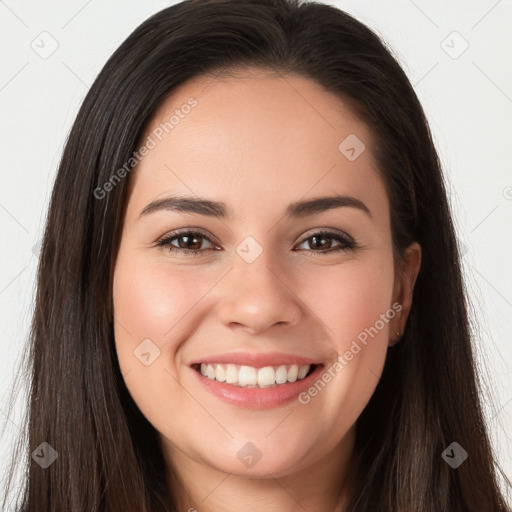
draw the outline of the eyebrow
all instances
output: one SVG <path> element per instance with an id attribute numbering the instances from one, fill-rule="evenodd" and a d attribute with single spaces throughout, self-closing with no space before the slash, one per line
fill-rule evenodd
<path id="1" fill-rule="evenodd" d="M 225 219 L 229 217 L 227 208 L 225 203 L 189 196 L 170 196 L 150 202 L 141 212 L 139 218 L 152 213 L 163 210 L 197 214 L 212 217 Z M 360 200 L 354 197 L 345 195 L 336 195 L 334 196 L 327 196 L 295 202 L 288 206 L 286 212 L 286 217 L 300 218 L 316 214 L 340 207 L 348 207 L 357 209 L 363 212 L 372 218 L 371 210 Z"/>

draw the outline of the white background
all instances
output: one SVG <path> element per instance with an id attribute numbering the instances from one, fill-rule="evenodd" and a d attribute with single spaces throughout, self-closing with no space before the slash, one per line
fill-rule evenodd
<path id="1" fill-rule="evenodd" d="M 418 0 L 382 1 L 328 1 L 346 10 L 378 32 L 389 44 L 405 69 L 426 111 L 444 167 L 459 238 L 464 252 L 464 269 L 476 319 L 476 341 L 480 360 L 486 369 L 487 390 L 490 394 L 486 412 L 498 457 L 510 478 L 512 471 L 512 418 L 512 215 L 512 70 L 510 56 L 512 45 L 512 0 L 454 1 L 450 2 Z M 0 461 L 5 461 L 20 422 L 20 407 L 7 419 L 7 399 L 14 372 L 25 343 L 31 316 L 37 257 L 37 245 L 41 237 L 50 194 L 64 142 L 81 102 L 106 60 L 132 30 L 149 16 L 172 3 L 161 1 L 124 1 L 74 0 L 65 2 L 0 0 L 0 139 L 1 143 L 0 232 L 1 254 L 0 277 L 0 424 L 5 420 L 8 429 L 0 442 Z M 44 60 L 31 46 L 48 51 L 52 44 L 58 44 L 56 51 Z"/>

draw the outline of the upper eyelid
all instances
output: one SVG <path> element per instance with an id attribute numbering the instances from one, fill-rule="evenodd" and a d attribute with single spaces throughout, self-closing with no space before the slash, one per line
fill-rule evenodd
<path id="1" fill-rule="evenodd" d="M 216 238 L 212 235 L 207 234 L 200 229 L 202 228 L 181 228 L 169 233 L 163 236 L 158 240 L 167 240 L 177 238 L 184 235 L 191 234 L 199 235 L 209 240 L 210 242 L 215 243 Z"/>
<path id="2" fill-rule="evenodd" d="M 354 240 L 349 234 L 341 230 L 334 228 L 314 228 L 309 230 L 302 236 L 301 241 L 302 242 L 317 234 L 332 234 L 337 235 L 350 241 L 353 242 Z"/>

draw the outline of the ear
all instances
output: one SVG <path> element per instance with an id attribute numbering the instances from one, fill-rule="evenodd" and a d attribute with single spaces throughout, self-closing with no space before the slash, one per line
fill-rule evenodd
<path id="1" fill-rule="evenodd" d="M 421 265 L 421 246 L 416 242 L 414 242 L 404 250 L 403 262 L 402 266 L 395 276 L 393 295 L 393 304 L 397 303 L 401 304 L 402 308 L 398 314 L 390 321 L 389 346 L 392 346 L 398 342 L 403 334 L 407 320 L 412 304 L 414 287 Z"/>

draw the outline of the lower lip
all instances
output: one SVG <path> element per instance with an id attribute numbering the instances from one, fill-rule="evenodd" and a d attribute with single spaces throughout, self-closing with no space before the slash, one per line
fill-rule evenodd
<path id="1" fill-rule="evenodd" d="M 219 382 L 204 376 L 198 370 L 192 369 L 203 386 L 215 396 L 221 400 L 237 407 L 245 408 L 266 409 L 280 406 L 288 403 L 297 398 L 300 394 L 308 389 L 317 378 L 322 371 L 323 365 L 319 364 L 310 375 L 293 383 L 281 384 L 271 388 L 246 388 Z"/>

